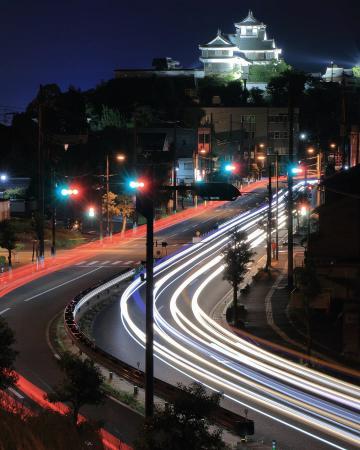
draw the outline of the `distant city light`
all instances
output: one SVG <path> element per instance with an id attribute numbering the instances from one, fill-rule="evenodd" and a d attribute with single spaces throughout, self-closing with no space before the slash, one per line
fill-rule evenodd
<path id="1" fill-rule="evenodd" d="M 301 133 L 300 135 L 300 139 L 303 140 L 305 140 L 307 136 L 306 135 L 305 133 Z"/>

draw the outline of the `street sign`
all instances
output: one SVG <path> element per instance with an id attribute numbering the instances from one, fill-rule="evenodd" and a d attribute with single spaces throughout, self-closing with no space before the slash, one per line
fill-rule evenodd
<path id="1" fill-rule="evenodd" d="M 205 200 L 214 200 L 233 201 L 241 195 L 240 191 L 234 186 L 228 183 L 201 183 L 194 184 L 190 189 L 197 195 L 201 197 Z"/>

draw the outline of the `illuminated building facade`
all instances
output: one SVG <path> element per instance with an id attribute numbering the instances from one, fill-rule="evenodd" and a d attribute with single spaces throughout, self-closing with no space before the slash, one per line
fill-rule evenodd
<path id="1" fill-rule="evenodd" d="M 203 63 L 205 75 L 212 74 L 220 74 L 237 72 L 241 76 L 245 77 L 248 72 L 248 67 L 253 64 L 268 64 L 269 62 L 278 61 L 282 51 L 281 49 L 276 47 L 274 39 L 268 39 L 266 25 L 256 19 L 253 14 L 250 10 L 247 17 L 240 22 L 235 24 L 235 34 L 224 34 L 219 30 L 215 38 L 206 44 L 198 46 L 201 51 L 200 61 Z"/>

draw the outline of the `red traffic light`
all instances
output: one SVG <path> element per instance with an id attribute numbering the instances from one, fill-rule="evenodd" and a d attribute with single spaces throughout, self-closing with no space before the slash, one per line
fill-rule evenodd
<path id="1" fill-rule="evenodd" d="M 71 188 L 65 187 L 67 188 L 62 188 L 60 192 L 62 196 L 75 196 L 79 195 L 80 192 L 78 188 L 74 187 L 69 187 Z"/>

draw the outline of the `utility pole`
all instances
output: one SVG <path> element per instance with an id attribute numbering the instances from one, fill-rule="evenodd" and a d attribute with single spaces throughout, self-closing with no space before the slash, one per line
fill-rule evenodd
<path id="1" fill-rule="evenodd" d="M 147 217 L 146 242 L 146 337 L 145 372 L 145 417 L 149 418 L 153 416 L 154 402 L 154 362 L 153 358 L 154 348 L 153 306 L 153 272 L 154 268 L 153 255 L 154 228 L 153 230 L 154 214 L 153 192 L 151 192 L 150 196 L 147 200 L 148 206 L 147 204 L 148 213 Z M 152 185 L 150 189 L 154 189 Z"/>
<path id="2" fill-rule="evenodd" d="M 38 116 L 38 207 L 37 205 L 38 213 L 38 224 L 37 224 L 39 243 L 39 250 L 38 255 L 40 259 L 44 259 L 44 215 L 45 211 L 44 201 L 45 203 L 44 194 L 44 175 L 43 142 L 43 118 L 42 95 L 42 85 L 40 85 L 39 93 Z"/>
<path id="3" fill-rule="evenodd" d="M 271 243 L 272 245 L 271 239 L 272 223 L 271 225 L 272 217 L 272 183 L 271 160 L 270 153 L 268 150 L 268 206 L 267 229 L 267 251 L 266 270 L 269 271 L 271 266 L 271 250 L 272 252 Z"/>
<path id="4" fill-rule="evenodd" d="M 109 200 L 109 155 L 107 152 L 106 157 L 106 221 L 107 219 L 106 226 L 106 235 L 107 237 L 110 236 L 110 219 Z"/>
<path id="5" fill-rule="evenodd" d="M 173 165 L 172 170 L 173 174 L 172 175 L 173 179 L 173 183 L 172 183 L 174 188 L 173 197 L 173 212 L 175 213 L 177 210 L 177 192 L 176 188 L 177 182 L 176 159 L 177 153 L 177 126 L 175 121 L 174 126 L 174 135 L 173 156 Z"/>
<path id="6" fill-rule="evenodd" d="M 56 187 L 55 170 L 53 166 L 51 169 L 51 177 L 52 181 L 51 184 L 52 190 L 51 194 L 52 202 L 52 238 L 51 251 L 51 255 L 54 256 L 56 255 Z"/>
<path id="7" fill-rule="evenodd" d="M 279 191 L 279 155 L 277 151 L 276 153 L 275 166 L 276 186 L 276 232 L 275 236 L 276 248 L 276 259 L 278 262 L 279 256 L 279 223 L 278 225 L 279 218 L 278 209 L 279 203 L 278 199 Z"/>
<path id="8" fill-rule="evenodd" d="M 289 84 L 289 105 L 288 109 L 289 137 L 289 165 L 287 173 L 288 175 L 288 243 L 288 289 L 291 290 L 293 289 L 293 174 L 291 169 L 294 159 L 294 102 L 292 89 L 291 82 Z"/>

